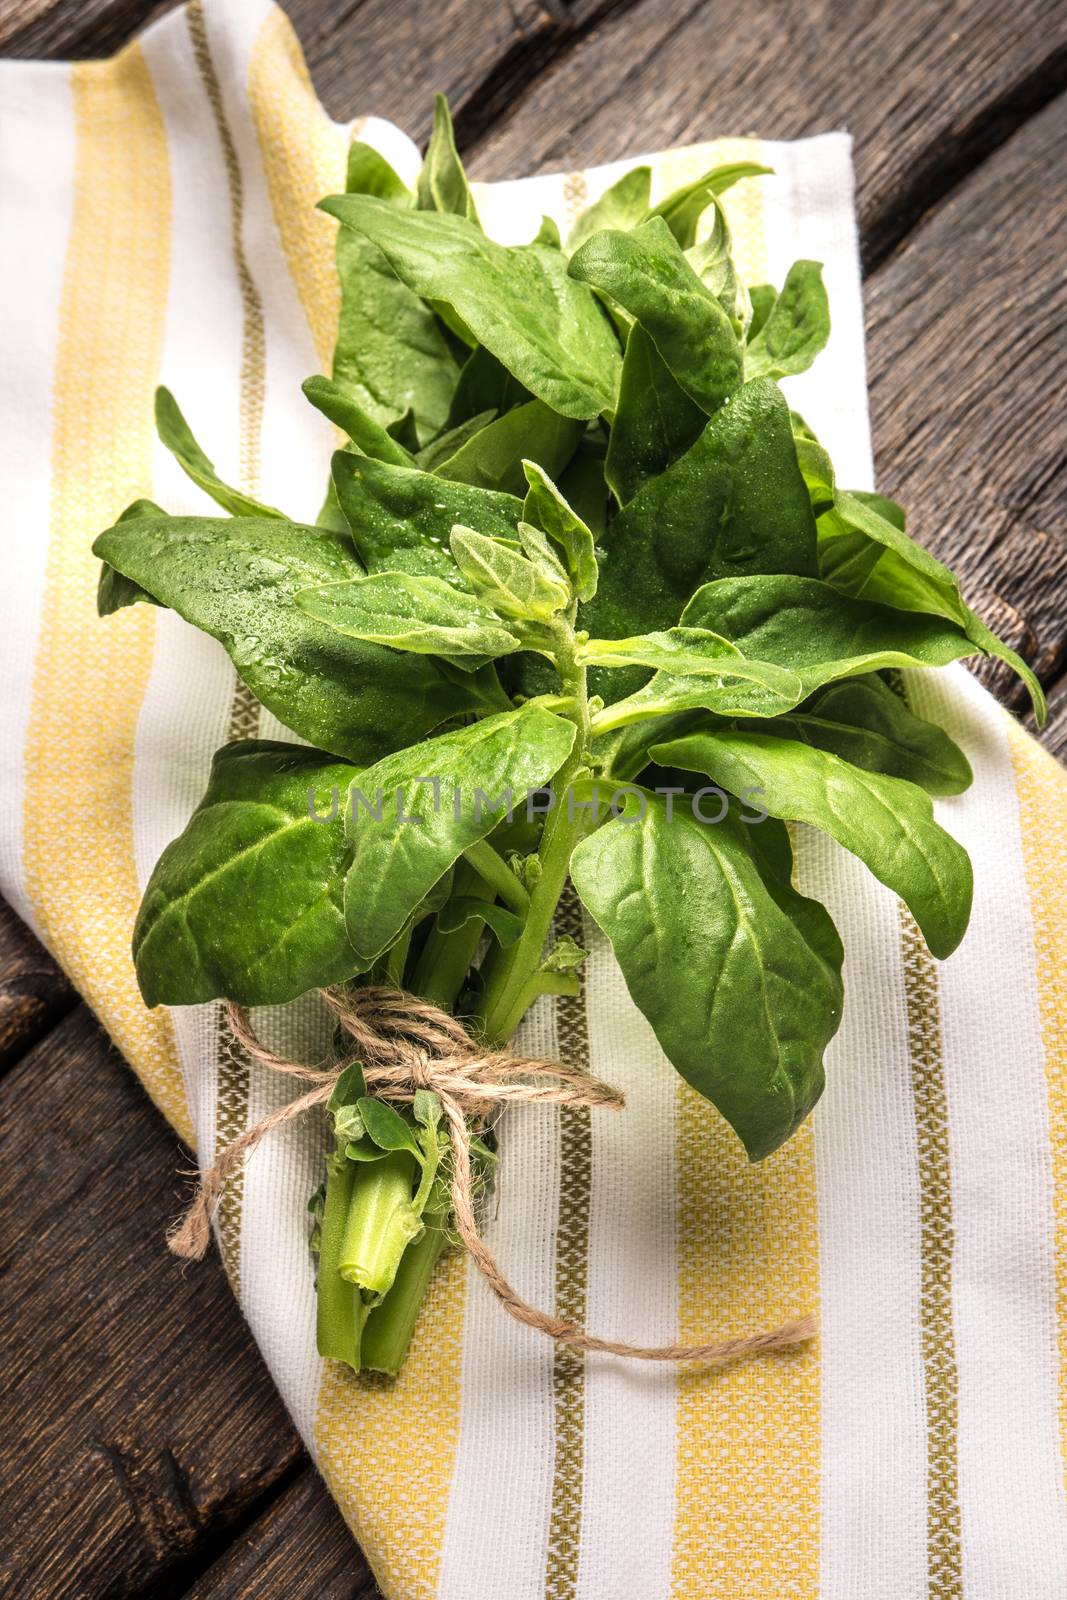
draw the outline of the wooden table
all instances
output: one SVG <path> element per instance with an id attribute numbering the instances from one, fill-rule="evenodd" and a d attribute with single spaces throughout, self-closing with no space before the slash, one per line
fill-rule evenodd
<path id="1" fill-rule="evenodd" d="M 1062 222 L 1067 206 L 1067 9 L 1052 0 L 893 0 L 437 0 L 287 0 L 321 98 L 338 119 L 372 110 L 425 137 L 433 89 L 445 90 L 455 110 L 459 145 L 475 177 L 491 178 L 594 163 L 623 153 L 750 131 L 781 139 L 844 126 L 855 134 L 873 427 L 880 487 L 906 503 L 920 538 L 958 569 L 971 600 L 1037 668 L 1053 703 L 1046 743 L 1067 754 L 1067 377 Z M 286 1417 L 215 1261 L 184 1270 L 163 1249 L 164 1230 L 179 1208 L 178 1145 L 83 1004 L 14 916 L 0 907 L 0 1108 L 6 1139 L 0 1173 L 7 1348 L 0 1405 L 4 1497 L 0 1592 L 32 1597 L 348 1600 L 377 1593 Z M 109 53 L 163 6 L 147 0 L 0 0 L 0 53 L 78 58 Z M 982 673 L 1009 704 L 1020 706 L 1019 689 L 997 668 Z"/>

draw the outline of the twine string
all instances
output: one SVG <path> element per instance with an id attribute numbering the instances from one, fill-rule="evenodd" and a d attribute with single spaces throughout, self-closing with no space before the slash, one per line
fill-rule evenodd
<path id="1" fill-rule="evenodd" d="M 573 1349 L 650 1361 L 715 1365 L 804 1343 L 817 1333 L 813 1316 L 791 1320 L 776 1328 L 728 1340 L 691 1345 L 644 1346 L 600 1337 L 531 1305 L 510 1284 L 479 1231 L 475 1211 L 471 1151 L 472 1130 L 511 1102 L 618 1110 L 625 1104 L 621 1093 L 572 1065 L 480 1048 L 459 1021 L 440 1008 L 398 989 L 373 986 L 354 990 L 322 989 L 320 995 L 353 1045 L 352 1056 L 325 1070 L 303 1065 L 271 1050 L 255 1035 L 246 1009 L 227 1002 L 234 1040 L 258 1063 L 312 1087 L 240 1134 L 218 1154 L 212 1166 L 202 1176 L 193 1202 L 167 1241 L 173 1253 L 187 1259 L 202 1259 L 210 1243 L 212 1215 L 228 1180 L 265 1136 L 327 1101 L 342 1070 L 352 1060 L 360 1061 L 368 1090 L 391 1102 L 410 1103 L 419 1088 L 437 1093 L 448 1129 L 452 1157 L 450 1195 L 457 1234 L 498 1301 L 515 1320 Z"/>

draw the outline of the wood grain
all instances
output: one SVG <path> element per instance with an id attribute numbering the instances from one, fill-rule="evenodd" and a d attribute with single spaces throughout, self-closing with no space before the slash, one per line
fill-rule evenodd
<path id="1" fill-rule="evenodd" d="M 0 1074 L 17 1060 L 78 1002 L 76 995 L 56 964 L 9 905 L 0 899 Z"/>
<path id="2" fill-rule="evenodd" d="M 249 1596 L 277 1596 L 281 1600 L 380 1600 L 379 1592 L 354 1551 L 352 1538 L 315 1470 L 308 1465 L 272 1505 L 187 1591 L 188 1600 L 243 1600 Z"/>
<path id="3" fill-rule="evenodd" d="M 1063 87 L 1067 47 L 1067 9 L 1055 0 L 1019 0 L 1008 16 L 1001 0 L 899 0 L 890 6 L 883 0 L 661 0 L 612 9 L 531 82 L 517 76 L 501 118 L 487 134 L 466 141 L 477 177 L 492 178 L 590 164 L 627 153 L 756 131 L 767 138 L 790 138 L 846 126 L 855 138 L 859 212 L 865 258 L 872 267 L 882 260 L 921 215 L 1017 126 Z"/>
<path id="4" fill-rule="evenodd" d="M 909 238 L 908 245 L 869 280 L 866 288 L 870 396 L 879 485 L 909 508 L 909 529 L 960 574 L 971 603 L 1012 638 L 1048 685 L 1056 681 L 1067 662 L 1067 376 L 1062 331 L 1067 324 L 1067 290 L 1058 228 L 1067 208 L 1067 101 L 1060 99 L 1034 118 L 965 181 Z M 979 674 L 1014 706 L 1026 704 L 1025 693 L 1006 668 L 987 665 Z"/>
<path id="5" fill-rule="evenodd" d="M 187 1187 L 175 1175 L 189 1160 L 86 1009 L 80 1006 L 0 1083 L 0 1122 L 5 1157 L 0 1165 L 0 1233 L 5 1351 L 0 1440 L 6 1466 L 0 1485 L 0 1524 L 4 1528 L 0 1593 L 28 1596 L 130 1598 L 145 1591 L 175 1594 L 303 1460 L 300 1443 L 248 1334 L 216 1260 L 186 1268 L 167 1253 L 163 1237 Z"/>

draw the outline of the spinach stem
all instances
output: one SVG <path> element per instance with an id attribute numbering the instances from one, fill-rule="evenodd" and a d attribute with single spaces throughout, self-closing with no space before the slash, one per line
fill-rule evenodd
<path id="1" fill-rule="evenodd" d="M 341 1249 L 357 1173 L 355 1165 L 341 1151 L 328 1158 L 326 1196 L 322 1223 L 317 1286 L 317 1344 L 320 1355 L 340 1360 L 358 1370 L 361 1363 L 361 1332 L 366 1313 L 358 1288 L 340 1276 Z"/>
<path id="2" fill-rule="evenodd" d="M 525 915 L 531 901 L 528 892 L 505 861 L 487 839 L 477 841 L 464 852 L 466 860 L 473 866 L 501 900 L 520 915 Z"/>
<path id="3" fill-rule="evenodd" d="M 570 717 L 576 724 L 577 734 L 572 752 L 554 780 L 555 802 L 546 819 L 539 851 L 541 874 L 531 894 L 525 929 L 517 942 L 507 950 L 496 949 L 486 962 L 482 1016 L 483 1030 L 490 1043 L 504 1044 L 539 991 L 530 981 L 539 973 L 544 945 L 557 905 L 566 882 L 572 848 L 588 825 L 587 814 L 571 802 L 574 783 L 588 776 L 587 749 L 590 736 L 590 717 L 585 667 L 576 659 L 577 642 L 571 625 L 560 620 L 556 630 L 556 660 L 565 697 L 574 701 Z"/>
<path id="4" fill-rule="evenodd" d="M 378 1302 L 391 1288 L 404 1251 L 422 1229 L 411 1200 L 417 1164 L 411 1152 L 397 1149 L 378 1160 L 363 1164 L 349 1162 L 356 1174 L 339 1251 L 338 1270 L 342 1279 L 356 1286 L 369 1305 Z"/>
<path id="5" fill-rule="evenodd" d="M 392 1288 L 381 1304 L 370 1310 L 363 1333 L 361 1355 L 363 1368 L 394 1375 L 398 1372 L 404 1360 L 422 1303 L 438 1259 L 448 1240 L 446 1229 L 450 1206 L 447 1189 L 442 1188 L 439 1206 L 430 1205 L 424 1215 L 425 1231 L 404 1253 Z"/>

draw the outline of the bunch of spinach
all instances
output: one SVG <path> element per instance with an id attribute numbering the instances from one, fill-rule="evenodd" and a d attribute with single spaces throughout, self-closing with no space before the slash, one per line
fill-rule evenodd
<path id="1" fill-rule="evenodd" d="M 830 322 L 819 265 L 798 261 L 780 291 L 740 282 L 720 195 L 757 166 L 723 166 L 652 206 L 648 168 L 632 169 L 580 217 L 567 242 L 547 218 L 530 244 L 505 248 L 484 235 L 442 100 L 415 194 L 368 145 L 351 146 L 346 193 L 321 202 L 335 219 L 342 306 L 332 376 L 309 378 L 304 394 L 345 437 L 314 527 L 223 484 L 166 390 L 156 404 L 160 437 L 225 516 L 176 518 L 141 500 L 98 538 L 101 613 L 144 600 L 169 607 L 222 642 L 247 687 L 304 743 L 234 742 L 217 753 L 205 797 L 150 879 L 133 936 L 137 971 L 146 1003 L 282 1004 L 319 985 L 389 981 L 461 1013 L 487 1041 L 506 1041 L 538 995 L 576 992 L 582 952 L 569 940 L 549 945 L 554 912 L 568 878 L 613 947 L 631 993 L 677 1070 L 727 1118 L 755 1160 L 787 1140 L 821 1094 L 824 1049 L 840 1022 L 842 945 L 826 909 L 794 888 L 788 821 L 824 828 L 908 904 L 935 957 L 948 956 L 965 931 L 972 893 L 968 856 L 934 821 L 930 796 L 960 792 L 971 779 L 963 753 L 894 691 L 892 669 L 938 666 L 980 651 L 1011 661 L 1043 713 L 1040 685 L 967 607 L 952 574 L 909 537 L 898 505 L 836 486 L 831 460 L 777 385 L 814 361 Z M 449 1221 L 438 1103 L 426 1092 L 404 1113 L 366 1096 L 358 1067 L 343 1074 L 329 1107 L 336 1143 L 319 1209 L 319 1348 L 350 1363 L 396 1371 Z"/>

